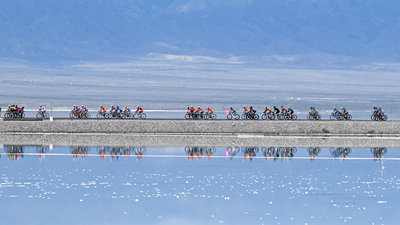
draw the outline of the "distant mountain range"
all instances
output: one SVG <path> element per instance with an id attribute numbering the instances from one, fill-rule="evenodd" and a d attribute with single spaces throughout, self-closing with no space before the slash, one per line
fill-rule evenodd
<path id="1" fill-rule="evenodd" d="M 309 0 L 73 0 L 65 1 L 43 0 L 14 0 L 0 2 L 0 58 L 56 59 L 64 59 L 81 60 L 114 57 L 144 57 L 199 56 L 231 60 L 263 61 L 306 64 L 350 63 L 363 61 L 376 62 L 398 62 L 400 58 L 400 1 L 390 0 L 325 0 L 321 1 Z"/>

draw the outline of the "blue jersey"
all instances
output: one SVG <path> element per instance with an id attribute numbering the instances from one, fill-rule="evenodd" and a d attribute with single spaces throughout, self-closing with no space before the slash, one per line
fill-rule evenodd
<path id="1" fill-rule="evenodd" d="M 126 108 L 127 112 L 131 112 L 132 111 L 128 108 Z"/>

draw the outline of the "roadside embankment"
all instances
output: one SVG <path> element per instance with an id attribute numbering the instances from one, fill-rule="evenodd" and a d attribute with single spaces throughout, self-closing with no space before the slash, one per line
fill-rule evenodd
<path id="1" fill-rule="evenodd" d="M 400 122 L 396 121 L 390 122 L 364 121 L 261 121 L 235 121 L 221 120 L 213 121 L 209 120 L 205 121 L 201 120 L 196 121 L 178 120 L 55 120 L 52 122 L 46 120 L 42 121 L 0 121 L 0 133 L 75 133 L 110 133 L 114 134 L 123 133 L 134 133 L 143 134 L 147 133 L 158 134 L 253 134 L 259 134 L 272 136 L 293 135 L 317 135 L 321 134 L 328 135 L 344 135 L 348 134 L 359 135 L 383 135 L 390 134 L 395 135 L 400 134 Z"/>

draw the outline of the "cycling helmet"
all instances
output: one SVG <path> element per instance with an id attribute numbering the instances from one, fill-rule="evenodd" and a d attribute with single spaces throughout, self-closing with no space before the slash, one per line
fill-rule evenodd
<path id="1" fill-rule="evenodd" d="M 233 107 L 230 107 L 231 110 L 233 110 Z"/>
<path id="2" fill-rule="evenodd" d="M 283 108 L 283 106 L 280 107 Z"/>
<path id="3" fill-rule="evenodd" d="M 310 109 L 313 109 L 313 107 L 310 107 Z"/>
<path id="4" fill-rule="evenodd" d="M 249 107 L 252 108 L 252 106 Z"/>
<path id="5" fill-rule="evenodd" d="M 84 106 L 85 105 L 82 105 L 82 109 Z"/>
<path id="6" fill-rule="evenodd" d="M 344 107 L 341 107 L 341 109 L 344 109 Z"/>
<path id="7" fill-rule="evenodd" d="M 244 108 L 247 106 L 243 105 L 243 109 Z"/>
<path id="8" fill-rule="evenodd" d="M 377 107 L 374 107 L 374 109 L 377 109 Z"/>
<path id="9" fill-rule="evenodd" d="M 103 105 L 99 106 L 102 107 L 103 107 Z"/>
<path id="10" fill-rule="evenodd" d="M 119 108 L 118 104 L 116 107 Z"/>
<path id="11" fill-rule="evenodd" d="M 127 106 L 124 107 L 127 108 Z"/>
<path id="12" fill-rule="evenodd" d="M 209 106 L 206 107 L 209 108 Z"/>
<path id="13" fill-rule="evenodd" d="M 200 106 L 197 107 L 200 108 Z"/>
<path id="14" fill-rule="evenodd" d="M 139 105 L 137 105 L 137 108 L 139 108 Z"/>

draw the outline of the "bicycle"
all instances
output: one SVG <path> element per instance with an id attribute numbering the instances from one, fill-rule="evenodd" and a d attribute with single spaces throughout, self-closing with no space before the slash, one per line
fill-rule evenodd
<path id="1" fill-rule="evenodd" d="M 312 120 L 321 120 L 322 118 L 323 117 L 319 114 L 314 113 L 314 114 L 309 113 L 307 119 Z"/>
<path id="2" fill-rule="evenodd" d="M 40 119 L 45 118 L 49 118 L 49 113 L 45 112 L 43 112 L 39 110 L 37 114 L 36 113 L 36 118 Z"/>
<path id="3" fill-rule="evenodd" d="M 227 114 L 227 119 L 229 120 L 236 119 L 234 120 L 239 120 L 240 119 L 240 115 L 238 113 L 232 112 L 230 111 L 228 115 Z"/>
<path id="4" fill-rule="evenodd" d="M 203 119 L 210 119 L 214 120 L 217 119 L 217 115 L 214 113 L 207 113 L 207 112 L 202 115 L 204 115 Z"/>
<path id="5" fill-rule="evenodd" d="M 387 115 L 382 114 L 378 114 L 374 112 L 371 116 L 371 120 L 376 121 L 386 121 L 388 119 Z"/>
<path id="6" fill-rule="evenodd" d="M 263 113 L 264 114 L 260 117 L 264 120 L 269 119 L 271 120 L 274 120 L 275 118 L 275 114 L 273 113 Z"/>
<path id="7" fill-rule="evenodd" d="M 133 114 L 133 118 L 136 119 L 140 119 L 138 118 L 142 119 L 146 119 L 146 114 L 142 112 L 143 113 L 139 113 L 139 111 L 135 111 L 135 114 Z"/>

